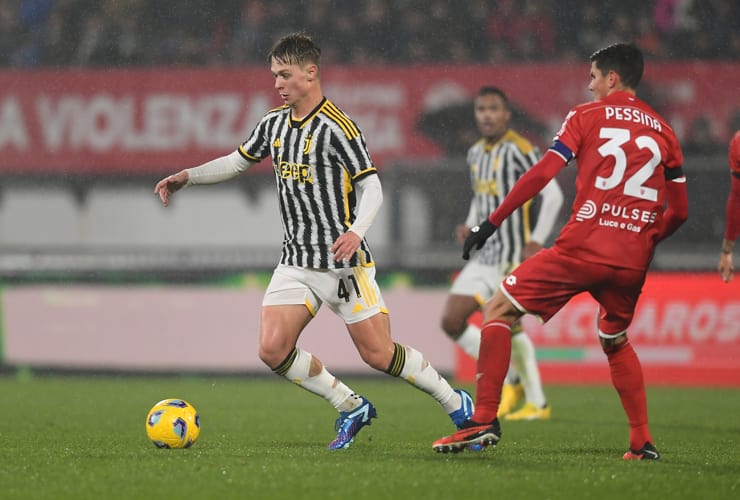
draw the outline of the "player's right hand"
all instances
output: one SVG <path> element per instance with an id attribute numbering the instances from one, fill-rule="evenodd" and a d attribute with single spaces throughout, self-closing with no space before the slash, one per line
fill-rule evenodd
<path id="1" fill-rule="evenodd" d="M 169 203 L 169 199 L 170 195 L 184 187 L 187 183 L 189 179 L 189 174 L 185 169 L 175 174 L 171 175 L 159 181 L 154 188 L 154 193 L 159 195 L 163 205 L 166 207 Z"/>
<path id="2" fill-rule="evenodd" d="M 475 247 L 478 251 L 482 248 L 488 238 L 494 234 L 497 229 L 498 228 L 487 219 L 471 229 L 463 245 L 463 254 L 462 256 L 464 260 L 469 260 L 470 256 L 470 251 Z"/>

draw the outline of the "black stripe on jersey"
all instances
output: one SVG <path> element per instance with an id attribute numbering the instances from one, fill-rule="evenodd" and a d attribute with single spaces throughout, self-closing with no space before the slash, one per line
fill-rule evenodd
<path id="1" fill-rule="evenodd" d="M 269 145 L 273 162 L 273 168 L 276 178 L 276 185 L 279 203 L 283 207 L 280 211 L 281 223 L 284 230 L 284 238 L 282 250 L 281 263 L 288 264 L 291 260 L 292 255 L 291 250 L 291 246 L 285 243 L 292 238 L 293 229 L 290 223 L 290 218 L 295 219 L 296 215 L 296 209 L 288 192 L 288 186 L 280 180 L 281 172 L 281 166 L 280 161 L 284 160 L 279 157 L 280 146 L 275 145 L 277 138 L 282 142 L 287 141 L 288 122 L 287 115 L 283 108 L 277 108 L 278 113 L 271 117 L 266 117 L 264 126 L 265 132 L 264 137 L 269 141 Z"/>
<path id="2" fill-rule="evenodd" d="M 307 118 L 300 122 L 292 121 L 290 107 L 281 107 L 266 114 L 243 145 L 240 154 L 245 153 L 253 157 L 270 154 L 275 175 L 284 239 L 280 263 L 302 267 L 325 268 L 353 267 L 359 265 L 372 265 L 373 261 L 367 241 L 362 239 L 358 253 L 346 262 L 334 262 L 329 249 L 339 236 L 344 233 L 354 220 L 357 200 L 351 177 L 359 179 L 376 172 L 365 146 L 364 139 L 354 122 L 325 98 Z"/>
<path id="3" fill-rule="evenodd" d="M 315 178 L 313 183 L 307 183 L 303 186 L 307 192 L 313 192 L 313 196 L 309 197 L 311 204 L 310 213 L 306 216 L 314 219 L 312 226 L 317 233 L 304 235 L 303 241 L 310 245 L 312 240 L 322 241 L 321 235 L 327 232 L 331 233 L 331 242 L 335 241 L 339 235 L 329 221 L 325 221 L 318 215 L 322 213 L 322 208 L 331 206 L 331 198 L 332 192 L 327 185 L 328 179 L 325 178 L 326 169 L 316 168 L 313 165 Z M 329 133 L 326 127 L 318 128 L 321 124 L 320 120 L 312 120 L 304 132 L 304 137 L 312 135 L 313 152 L 301 148 L 301 163 L 311 165 L 311 154 L 321 159 L 325 154 L 326 135 Z M 322 245 L 322 251 L 314 255 L 314 259 L 318 258 L 318 262 L 309 263 L 311 267 L 325 268 L 329 266 L 328 249 L 326 245 Z"/>
<path id="4" fill-rule="evenodd" d="M 358 128 L 355 124 L 353 120 L 349 118 L 346 114 L 333 103 L 328 100 L 324 109 L 333 116 L 337 118 L 338 122 L 344 124 L 343 129 L 346 129 L 348 131 L 347 135 L 350 140 L 356 138 L 360 136 L 360 132 Z"/>
<path id="5" fill-rule="evenodd" d="M 261 158 L 258 158 L 248 153 L 243 149 L 243 145 L 240 145 L 238 149 L 239 154 L 245 159 L 252 162 L 256 161 L 257 162 L 261 161 Z"/>
<path id="6" fill-rule="evenodd" d="M 298 237 L 297 230 L 298 222 L 306 208 L 300 202 L 300 197 L 295 194 L 296 184 L 281 178 L 282 165 L 278 164 L 276 167 L 276 171 L 278 178 L 278 187 L 281 205 L 283 205 L 286 218 L 283 219 L 283 225 L 285 233 L 285 242 L 298 242 Z M 295 140 L 294 136 L 298 133 L 297 129 L 290 128 L 290 120 L 289 116 L 284 115 L 282 123 L 280 125 L 281 130 L 278 132 L 281 137 L 284 144 L 284 148 Z M 283 244 L 283 258 L 280 263 L 288 264 L 291 262 L 300 262 L 302 257 L 299 245 Z M 289 165 L 294 163 L 294 156 L 281 157 L 280 161 Z M 286 149 L 289 155 L 294 149 Z"/>
<path id="7" fill-rule="evenodd" d="M 492 145 L 480 140 L 469 149 L 467 158 L 472 186 L 476 193 L 475 202 L 479 217 L 484 218 L 495 210 L 521 176 L 537 161 L 537 150 L 511 130 L 498 142 Z M 482 263 L 490 265 L 518 263 L 530 229 L 529 215 L 531 204 L 530 202 L 513 213 L 503 224 L 479 253 L 479 259 Z"/>
<path id="8" fill-rule="evenodd" d="M 304 220 L 308 219 L 315 224 L 319 219 L 320 208 L 315 197 L 306 200 L 300 195 L 300 191 L 312 191 L 312 185 L 308 183 L 289 182 L 293 196 L 298 212 L 298 216 L 294 218 L 294 238 L 296 242 L 296 257 L 302 266 L 311 267 L 318 267 L 313 263 L 308 261 L 311 256 L 309 252 L 304 252 L 304 248 L 309 244 L 314 235 L 310 233 L 310 224 L 300 224 L 299 219 L 302 216 Z M 299 147 L 292 148 L 293 155 L 290 160 L 293 164 L 299 164 L 303 159 L 303 148 Z M 299 144 L 299 137 L 305 136 L 301 129 L 290 129 L 290 138 L 291 144 Z M 311 165 L 314 170 L 320 170 Z"/>
<path id="9" fill-rule="evenodd" d="M 283 108 L 276 108 L 266 114 L 251 135 L 249 139 L 242 144 L 240 153 L 247 159 L 250 157 L 261 160 L 270 155 L 270 145 L 265 143 L 261 140 L 256 139 L 263 139 L 271 134 L 275 124 L 284 114 Z"/>
<path id="10" fill-rule="evenodd" d="M 514 228 L 520 224 L 520 211 L 516 209 L 507 220 L 507 224 L 503 224 L 499 231 L 497 231 L 500 236 L 501 246 L 501 262 L 512 262 L 514 247 L 513 242 L 516 237 Z M 511 167 L 507 169 L 500 169 L 503 188 L 502 193 L 509 193 L 517 179 L 516 174 Z M 513 153 L 509 147 L 502 153 L 503 161 L 511 165 L 513 160 Z M 503 244 L 504 240 L 510 244 Z"/>
<path id="11" fill-rule="evenodd" d="M 339 125 L 344 132 L 348 139 L 352 140 L 360 136 L 359 131 L 350 118 L 340 110 L 332 103 L 327 100 L 322 109 L 323 113 Z"/>
<path id="12" fill-rule="evenodd" d="M 289 124 L 289 120 L 285 118 L 285 114 L 284 113 L 280 115 L 276 115 L 267 121 L 265 128 L 267 132 L 267 137 L 270 142 L 270 153 L 274 162 L 273 167 L 278 175 L 280 175 L 280 165 L 278 161 L 283 142 L 287 141 L 287 134 L 290 129 Z"/>
<path id="13" fill-rule="evenodd" d="M 511 226 L 511 236 L 509 248 L 510 259 L 506 262 L 516 262 L 522 258 L 522 252 L 526 242 L 527 234 L 531 228 L 528 227 L 529 213 L 531 206 L 531 199 L 517 211 L 518 224 Z M 509 152 L 511 161 L 516 165 L 513 175 L 515 184 L 533 163 L 529 157 L 529 155 L 525 155 L 522 150 L 517 147 L 511 147 Z"/>
<path id="14" fill-rule="evenodd" d="M 357 162 L 364 159 L 363 153 L 366 149 L 364 142 L 356 140 L 350 140 L 346 143 L 341 142 L 339 138 L 335 136 L 333 139 L 333 145 L 339 156 L 339 160 L 342 165 L 357 165 L 361 170 L 359 174 L 360 176 L 366 169 L 374 166 L 370 164 L 366 165 L 359 165 Z M 343 147 L 345 144 L 349 144 L 350 150 L 348 151 Z"/>

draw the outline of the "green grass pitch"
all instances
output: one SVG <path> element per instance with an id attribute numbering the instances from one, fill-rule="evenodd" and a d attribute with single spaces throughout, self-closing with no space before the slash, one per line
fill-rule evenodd
<path id="1" fill-rule="evenodd" d="M 431 441 L 454 430 L 437 403 L 401 381 L 386 377 L 347 379 L 351 387 L 367 396 L 378 408 L 379 418 L 361 432 L 351 449 L 331 452 L 325 446 L 334 438 L 333 425 L 336 413 L 327 403 L 276 377 L 225 377 L 59 376 L 14 377 L 0 376 L 0 497 L 4 499 L 136 499 L 140 498 L 237 499 L 519 499 L 740 498 L 740 390 L 650 387 L 648 393 L 652 432 L 663 458 L 658 462 L 625 462 L 620 459 L 627 446 L 628 427 L 614 389 L 603 386 L 546 386 L 546 391 L 553 408 L 553 419 L 545 422 L 503 422 L 503 437 L 497 449 L 448 455 L 433 453 Z M 200 412 L 202 428 L 198 443 L 186 450 L 159 450 L 148 441 L 143 426 L 150 405 L 166 397 L 180 397 L 193 403 Z"/>

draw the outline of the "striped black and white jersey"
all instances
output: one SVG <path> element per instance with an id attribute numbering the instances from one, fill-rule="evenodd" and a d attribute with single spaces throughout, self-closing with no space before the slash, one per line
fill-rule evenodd
<path id="1" fill-rule="evenodd" d="M 520 177 L 539 160 L 539 151 L 526 139 L 510 128 L 497 143 L 489 143 L 484 137 L 468 149 L 467 157 L 473 194 L 467 225 L 472 226 L 485 219 L 498 207 Z M 532 235 L 532 199 L 510 215 L 474 257 L 482 264 L 509 268 L 522 262 L 522 251 Z M 554 180 L 541 193 L 543 200 L 542 206 L 554 207 L 558 212 L 562 201 L 562 193 Z M 548 213 L 538 218 L 537 225 L 544 224 L 544 227 L 538 227 L 538 234 L 543 234 L 546 239 L 552 229 L 557 214 Z M 546 241 L 537 241 L 543 245 Z"/>
<path id="2" fill-rule="evenodd" d="M 363 238 L 358 251 L 349 262 L 334 262 L 330 249 L 335 240 L 348 229 L 355 219 L 357 201 L 353 184 L 366 175 L 376 175 L 377 171 L 371 160 L 363 135 L 353 120 L 328 99 L 324 98 L 320 104 L 301 121 L 292 120 L 289 106 L 283 106 L 267 112 L 249 137 L 239 148 L 239 152 L 249 161 L 258 161 L 271 156 L 275 173 L 284 238 L 280 263 L 302 267 L 328 269 L 373 265 L 373 260 L 367 241 Z"/>

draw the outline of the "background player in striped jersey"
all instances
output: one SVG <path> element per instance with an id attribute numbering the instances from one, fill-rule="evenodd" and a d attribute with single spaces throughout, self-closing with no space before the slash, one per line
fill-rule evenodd
<path id="1" fill-rule="evenodd" d="M 342 318 L 361 357 L 371 367 L 407 381 L 436 399 L 459 428 L 472 414 L 472 398 L 465 391 L 453 389 L 416 349 L 393 342 L 388 314 L 375 278 L 375 263 L 364 236 L 381 205 L 382 191 L 377 171 L 370 158 L 363 136 L 354 121 L 323 95 L 320 83 L 320 49 L 309 35 L 298 33 L 281 38 L 270 51 L 269 58 L 276 89 L 285 104 L 266 113 L 247 140 L 233 153 L 162 179 L 154 188 L 166 207 L 173 192 L 193 184 L 212 184 L 233 178 L 267 157 L 271 157 L 275 173 L 284 238 L 281 258 L 264 296 L 260 326 L 260 358 L 276 373 L 329 401 L 340 412 L 336 424 L 337 436 L 329 445 L 330 449 L 347 448 L 362 427 L 369 425 L 376 414 L 374 405 L 329 373 L 317 357 L 297 347 L 298 338 L 323 303 Z"/>
<path id="2" fill-rule="evenodd" d="M 731 140 L 728 155 L 728 159 L 731 171 L 731 187 L 726 206 L 726 217 L 725 232 L 718 267 L 721 278 L 727 283 L 731 281 L 733 277 L 733 252 L 735 240 L 740 236 L 740 130 L 737 130 Z"/>
<path id="3" fill-rule="evenodd" d="M 522 261 L 538 252 L 549 237 L 563 202 L 563 195 L 556 181 L 552 179 L 541 192 L 540 207 L 536 226 L 531 230 L 531 201 L 513 213 L 462 270 L 453 283 L 443 311 L 441 325 L 446 334 L 458 343 L 465 352 L 477 360 L 481 334 L 479 326 L 468 324 L 468 318 L 493 296 L 503 277 Z M 462 245 L 471 228 L 495 209 L 509 192 L 518 178 L 538 161 L 538 151 L 530 142 L 509 127 L 511 118 L 510 104 L 505 93 L 496 87 L 487 86 L 480 89 L 474 101 L 474 114 L 476 125 L 482 137 L 468 150 L 467 161 L 473 194 L 466 223 L 457 227 L 457 238 Z M 542 387 L 533 344 L 518 322 L 512 329 L 512 364 L 506 377 L 498 416 L 506 415 L 506 420 L 525 420 L 548 419 L 551 415 Z M 512 412 L 524 397 L 525 405 L 517 411 Z"/>
<path id="4" fill-rule="evenodd" d="M 497 293 L 484 307 L 484 320 L 477 371 L 475 414 L 463 430 L 433 442 L 436 451 L 460 451 L 471 446 L 497 443 L 502 435 L 497 414 L 503 381 L 510 361 L 511 345 L 511 325 L 525 313 L 536 314 L 546 322 L 575 295 L 586 291 L 599 303 L 598 336 L 609 363 L 611 376 L 629 423 L 629 448 L 623 459 L 656 459 L 660 457 L 649 431 L 645 388 L 640 362 L 626 335 L 657 243 L 672 234 L 689 217 L 682 152 L 673 129 L 648 105 L 636 97 L 636 90 L 643 73 L 643 56 L 639 49 L 630 44 L 615 44 L 595 52 L 591 57 L 589 89 L 596 100 L 575 107 L 568 114 L 551 147 L 539 162 L 520 179 L 499 207 L 471 231 L 464 245 L 463 257 L 468 258 L 473 247 L 480 248 L 510 214 L 541 190 L 564 166 L 577 157 L 576 193 L 571 217 L 551 248 L 545 249 L 525 261 L 504 279 Z"/>

